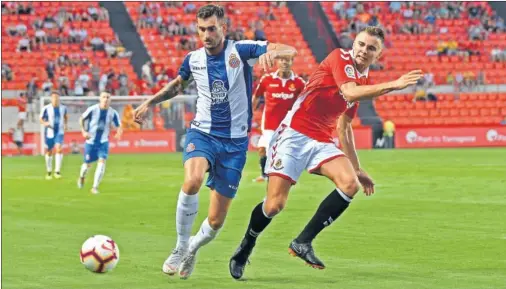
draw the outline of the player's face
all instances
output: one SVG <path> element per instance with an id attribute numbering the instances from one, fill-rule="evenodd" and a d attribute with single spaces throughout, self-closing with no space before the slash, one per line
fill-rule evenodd
<path id="1" fill-rule="evenodd" d="M 105 109 L 109 108 L 111 101 L 111 99 L 110 94 L 106 93 L 102 93 L 100 96 L 99 103 L 100 101 L 100 107 L 104 108 Z"/>
<path id="2" fill-rule="evenodd" d="M 53 106 L 59 106 L 60 102 L 60 99 L 58 94 L 54 93 L 52 94 L 51 95 L 51 102 Z"/>
<path id="3" fill-rule="evenodd" d="M 203 44 L 206 49 L 212 50 L 220 46 L 224 38 L 224 34 L 226 33 L 226 26 L 224 22 L 219 20 L 215 15 L 212 16 L 205 19 L 197 18 L 197 28 L 199 37 Z"/>
<path id="4" fill-rule="evenodd" d="M 353 46 L 353 50 L 355 61 L 358 65 L 367 67 L 370 65 L 380 57 L 382 51 L 383 45 L 380 39 L 376 36 L 372 36 L 365 32 L 361 32 L 363 33 L 359 33 L 355 39 Z"/>
<path id="5" fill-rule="evenodd" d="M 293 64 L 293 58 L 291 57 L 279 57 L 277 61 L 277 65 L 278 69 L 282 72 L 290 72 Z"/>

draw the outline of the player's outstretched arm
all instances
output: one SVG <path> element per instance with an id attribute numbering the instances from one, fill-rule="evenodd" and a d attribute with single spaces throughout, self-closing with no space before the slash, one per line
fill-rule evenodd
<path id="1" fill-rule="evenodd" d="M 188 82 L 184 80 L 179 74 L 177 77 L 170 82 L 153 96 L 147 100 L 135 109 L 134 114 L 134 118 L 137 123 L 141 124 L 144 118 L 150 107 L 155 105 L 159 103 L 170 99 L 174 97 L 180 92 L 181 86 L 185 88 Z"/>
<path id="2" fill-rule="evenodd" d="M 374 193 L 374 181 L 368 175 L 360 166 L 360 164 L 356 150 L 355 145 L 353 131 L 351 123 L 352 119 L 348 116 L 346 114 L 342 114 L 338 120 L 338 132 L 339 140 L 341 144 L 341 148 L 352 164 L 354 168 L 358 178 L 363 187 L 365 194 L 369 196 Z"/>
<path id="3" fill-rule="evenodd" d="M 88 133 L 85 128 L 84 125 L 84 119 L 82 115 L 79 119 L 79 123 L 81 131 L 82 134 L 84 138 L 88 139 L 89 137 Z"/>
<path id="4" fill-rule="evenodd" d="M 415 70 L 403 75 L 398 79 L 394 81 L 379 84 L 375 85 L 363 85 L 359 86 L 354 82 L 348 82 L 340 86 L 341 92 L 347 100 L 351 102 L 364 100 L 371 99 L 396 90 L 401 90 L 409 86 L 414 85 L 423 77 L 423 72 L 420 70 Z"/>

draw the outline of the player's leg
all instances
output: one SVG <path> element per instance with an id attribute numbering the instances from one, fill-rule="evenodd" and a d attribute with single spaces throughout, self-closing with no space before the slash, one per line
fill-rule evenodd
<path id="1" fill-rule="evenodd" d="M 62 149 L 63 143 L 63 135 L 57 135 L 59 136 L 55 136 L 55 178 L 57 178 L 57 179 L 61 178 L 61 169 L 63 157 L 63 151 L 62 153 L 63 147 Z"/>
<path id="2" fill-rule="evenodd" d="M 251 214 L 248 227 L 239 247 L 230 260 L 229 265 L 230 274 L 236 279 L 242 278 L 246 264 L 258 237 L 270 223 L 273 217 L 279 213 L 285 206 L 291 186 L 295 183 L 305 168 L 308 159 L 309 153 L 312 147 L 307 137 L 288 128 L 285 133 L 282 127 L 279 133 L 275 134 L 276 139 L 272 140 L 268 158 L 266 171 L 269 176 L 267 188 L 267 196 L 263 201 L 256 205 Z"/>
<path id="3" fill-rule="evenodd" d="M 212 138 L 195 130 L 190 130 L 186 136 L 185 149 L 183 157 L 184 169 L 184 182 L 179 194 L 176 211 L 176 221 L 177 241 L 176 245 L 171 254 L 165 261 L 162 267 L 162 271 L 167 274 L 172 275 L 176 273 L 183 257 L 187 253 L 192 229 L 198 210 L 198 193 L 203 183 L 206 172 L 214 168 L 209 164 L 214 164 L 214 158 L 215 158 L 213 142 Z"/>
<path id="4" fill-rule="evenodd" d="M 46 176 L 46 180 L 48 180 L 52 179 L 52 162 L 53 156 L 54 142 L 54 138 L 50 139 L 46 138 L 46 143 L 45 162 L 47 175 Z"/>
<path id="5" fill-rule="evenodd" d="M 292 255 L 300 257 L 315 268 L 323 269 L 324 265 L 316 256 L 311 244 L 315 237 L 326 227 L 336 220 L 348 207 L 353 197 L 359 191 L 359 183 L 352 165 L 349 160 L 338 150 L 332 146 L 325 149 L 328 153 L 321 153 L 322 158 L 316 158 L 316 167 L 309 172 L 323 175 L 333 181 L 336 187 L 321 203 L 314 215 L 299 235 L 290 245 L 289 250 Z M 329 151 L 335 150 L 334 154 Z"/>
<path id="6" fill-rule="evenodd" d="M 260 160 L 260 175 L 252 181 L 257 182 L 265 182 L 267 178 L 267 176 L 265 173 L 265 165 L 267 160 L 266 149 L 265 147 L 259 147 L 258 150 L 258 152 Z"/>
<path id="7" fill-rule="evenodd" d="M 268 179 L 267 178 L 265 171 L 267 159 L 267 151 L 268 147 L 273 135 L 274 135 L 274 131 L 270 130 L 264 130 L 258 142 L 258 150 L 260 161 L 260 166 L 261 172 L 260 176 L 255 179 L 254 178 L 254 182 L 263 182 Z"/>
<path id="8" fill-rule="evenodd" d="M 84 160 L 82 165 L 81 165 L 79 177 L 77 181 L 77 185 L 80 190 L 84 185 L 86 175 L 91 166 L 91 163 L 97 161 L 98 159 L 98 152 L 92 144 L 85 143 L 84 152 Z"/>
<path id="9" fill-rule="evenodd" d="M 91 191 L 94 195 L 99 193 L 98 187 L 105 173 L 106 163 L 107 157 L 108 159 L 109 143 L 105 142 L 98 145 L 98 159 L 97 166 L 95 172 L 93 186 Z"/>
<path id="10" fill-rule="evenodd" d="M 206 185 L 212 189 L 210 199 L 210 203 L 208 212 L 208 216 L 203 222 L 197 234 L 191 238 L 188 253 L 185 257 L 180 266 L 179 271 L 181 278 L 188 278 L 191 274 L 195 265 L 197 251 L 203 246 L 209 243 L 217 236 L 225 221 L 231 203 L 236 194 L 246 160 L 246 151 L 237 151 L 239 152 L 225 153 L 221 154 L 222 158 L 216 159 L 215 168 L 210 174 L 209 180 Z"/>

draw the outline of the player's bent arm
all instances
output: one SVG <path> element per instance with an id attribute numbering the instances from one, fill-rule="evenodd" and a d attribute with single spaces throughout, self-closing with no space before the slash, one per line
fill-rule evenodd
<path id="1" fill-rule="evenodd" d="M 188 85 L 188 81 L 183 80 L 183 79 L 179 74 L 177 77 L 170 82 L 153 96 L 153 97 L 148 100 L 149 105 L 152 106 L 162 102 L 170 99 L 174 97 L 178 94 L 180 90 L 180 86 L 184 88 Z"/>
<path id="2" fill-rule="evenodd" d="M 346 114 L 342 114 L 338 120 L 338 134 L 342 149 L 345 154 L 349 159 L 353 166 L 356 172 L 360 169 L 360 164 L 356 150 L 355 145 L 353 131 L 351 123 L 352 119 L 348 116 Z"/>

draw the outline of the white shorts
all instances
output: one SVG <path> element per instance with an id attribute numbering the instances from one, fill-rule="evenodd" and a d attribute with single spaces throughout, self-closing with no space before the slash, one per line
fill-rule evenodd
<path id="1" fill-rule="evenodd" d="M 266 174 L 271 175 L 278 176 L 288 180 L 295 184 L 304 170 L 313 173 L 321 167 L 325 163 L 339 157 L 345 156 L 343 152 L 333 143 L 326 143 L 315 140 L 284 125 L 279 127 L 271 141 L 266 168 Z"/>
<path id="2" fill-rule="evenodd" d="M 257 147 L 262 147 L 267 149 L 275 132 L 274 130 L 263 130 L 262 133 L 261 137 L 259 139 Z"/>
<path id="3" fill-rule="evenodd" d="M 26 114 L 27 116 L 26 112 L 18 112 L 18 119 L 22 120 L 26 120 Z"/>

